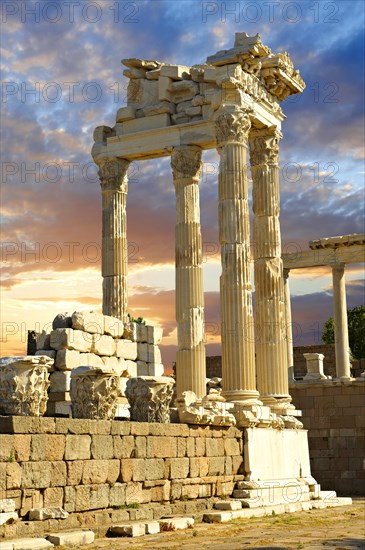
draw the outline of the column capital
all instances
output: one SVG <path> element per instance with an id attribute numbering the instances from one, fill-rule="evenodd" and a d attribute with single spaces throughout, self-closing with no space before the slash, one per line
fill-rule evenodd
<path id="1" fill-rule="evenodd" d="M 342 275 L 344 272 L 345 268 L 345 264 L 343 263 L 338 263 L 333 265 L 332 266 L 332 273 L 338 275 Z"/>
<path id="2" fill-rule="evenodd" d="M 102 192 L 115 191 L 119 191 L 123 193 L 127 193 L 128 187 L 127 171 L 131 162 L 127 160 L 115 157 L 113 158 L 109 158 L 99 163 L 99 172 L 98 170 Z"/>
<path id="3" fill-rule="evenodd" d="M 222 147 L 228 143 L 237 143 L 246 145 L 251 126 L 251 122 L 250 118 L 251 110 L 240 108 L 236 106 L 231 106 L 218 111 L 214 119 L 215 130 L 217 145 L 218 147 Z"/>
<path id="4" fill-rule="evenodd" d="M 199 181 L 201 172 L 202 164 L 201 158 L 202 152 L 200 147 L 192 145 L 187 145 L 185 146 L 178 146 L 173 148 L 171 152 L 171 166 L 174 180 L 181 179 L 186 179 Z"/>
<path id="5" fill-rule="evenodd" d="M 273 126 L 262 129 L 256 129 L 251 132 L 249 138 L 251 167 L 266 165 L 278 165 L 279 161 L 279 142 L 282 137 L 281 132 L 274 126 Z"/>

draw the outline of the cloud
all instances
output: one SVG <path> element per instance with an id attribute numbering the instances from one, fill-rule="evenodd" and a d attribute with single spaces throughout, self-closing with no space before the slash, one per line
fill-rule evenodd
<path id="1" fill-rule="evenodd" d="M 212 3 L 214 13 L 203 13 L 204 3 L 187 0 L 183 2 L 139 1 L 126 4 L 105 0 L 97 3 L 100 11 L 77 4 L 72 17 L 64 3 L 60 3 L 61 17 L 55 24 L 46 20 L 56 16 L 56 7 L 44 12 L 44 2 L 20 2 L 18 13 L 8 16 L 3 28 L 2 74 L 4 79 L 2 130 L 3 249 L 7 254 L 2 282 L 6 301 L 5 318 L 15 316 L 23 294 L 25 281 L 39 279 L 45 300 L 57 304 L 53 286 L 58 276 L 71 280 L 89 270 L 100 274 L 101 200 L 99 184 L 90 154 L 94 127 L 103 124 L 114 126 L 116 110 L 125 104 L 127 78 L 122 76 L 121 59 L 129 57 L 153 58 L 166 62 L 188 64 L 203 62 L 218 49 L 232 47 L 235 32 L 261 33 L 263 41 L 275 51 L 288 51 L 308 86 L 301 97 L 287 99 L 282 107 L 288 118 L 283 123 L 283 139 L 280 146 L 281 228 L 284 251 L 293 244 L 307 249 L 309 239 L 364 231 L 363 154 L 361 147 L 363 132 L 363 1 L 352 1 L 350 10 L 346 3 L 311 3 L 297 0 L 298 20 L 293 22 L 293 7 L 281 2 L 270 15 L 268 3 L 260 3 L 256 21 L 251 3 Z M 175 335 L 174 292 L 167 277 L 162 276 L 159 290 L 149 279 L 149 269 L 172 269 L 175 253 L 175 196 L 168 158 L 134 163 L 127 202 L 129 253 L 129 268 L 134 287 L 138 287 L 138 277 L 143 273 L 144 288 L 131 289 L 130 305 L 133 311 L 141 312 L 165 327 L 169 347 Z M 200 194 L 202 230 L 205 256 L 210 260 L 219 259 L 218 226 L 218 154 L 214 151 L 205 151 Z M 314 319 L 331 310 L 331 298 L 326 290 L 316 293 L 310 285 L 306 287 L 308 302 L 302 297 L 293 297 L 293 309 L 298 322 L 311 322 L 309 304 L 313 304 Z M 219 326 L 219 295 L 206 292 L 206 318 L 213 327 Z M 97 307 L 97 298 L 78 281 L 71 298 Z M 359 285 L 352 284 L 348 291 L 351 304 L 361 300 Z M 220 327 L 211 329 L 208 340 L 211 349 L 216 349 Z M 37 5 L 42 9 L 39 20 L 20 11 Z M 95 296 L 100 296 L 100 277 L 94 277 Z M 218 286 L 212 271 L 208 283 L 210 289 Z M 237 13 L 228 13 L 236 4 L 240 6 Z M 31 315 L 21 308 L 22 315 Z"/>

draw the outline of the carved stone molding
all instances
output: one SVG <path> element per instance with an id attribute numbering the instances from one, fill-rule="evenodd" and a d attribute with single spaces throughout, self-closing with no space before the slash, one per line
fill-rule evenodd
<path id="1" fill-rule="evenodd" d="M 273 127 L 262 130 L 256 130 L 251 133 L 249 142 L 250 150 L 250 157 L 251 167 L 253 167 L 267 164 L 272 165 L 278 165 L 279 161 L 279 142 L 282 137 L 281 131 L 274 127 Z"/>
<path id="2" fill-rule="evenodd" d="M 153 377 L 148 376 L 144 377 L 136 377 L 128 380 L 125 392 L 127 398 L 130 405 L 130 415 L 131 421 L 142 422 L 165 423 L 170 423 L 170 403 L 172 398 L 174 379 L 167 377 Z"/>
<path id="3" fill-rule="evenodd" d="M 111 191 L 119 191 L 123 193 L 127 193 L 128 187 L 127 171 L 130 165 L 130 161 L 118 158 L 115 157 L 104 161 L 99 164 L 99 172 L 98 170 L 102 192 Z"/>
<path id="4" fill-rule="evenodd" d="M 216 136 L 217 146 L 221 147 L 230 142 L 246 144 L 251 126 L 251 122 L 249 114 L 247 110 L 236 108 L 232 109 L 226 109 L 222 111 L 218 111 L 217 115 L 214 119 Z"/>
<path id="5" fill-rule="evenodd" d="M 72 405 L 72 414 L 73 418 L 97 419 L 113 420 L 117 411 L 118 398 L 122 396 L 122 392 L 120 388 L 120 377 L 112 370 L 89 367 L 78 367 L 72 372 L 70 393 Z"/>
<path id="6" fill-rule="evenodd" d="M 194 146 L 180 146 L 173 148 L 171 155 L 171 165 L 174 180 L 179 179 L 186 178 L 199 180 L 202 166 L 201 157 L 201 148 Z"/>
<path id="7" fill-rule="evenodd" d="M 236 420 L 234 416 L 230 411 L 235 406 L 231 403 L 227 403 L 225 399 L 221 395 L 221 390 L 210 390 L 210 393 L 199 402 L 194 392 L 190 391 L 183 392 L 175 401 L 178 411 L 179 419 L 181 423 L 205 425 L 228 426 L 232 426 L 236 425 Z"/>
<path id="8" fill-rule="evenodd" d="M 48 395 L 47 391 L 50 384 L 48 377 L 48 372 L 55 361 L 47 356 L 21 356 L 19 357 L 8 357 L 0 359 L 0 414 L 8 415 L 41 416 L 45 413 L 48 399 Z"/>

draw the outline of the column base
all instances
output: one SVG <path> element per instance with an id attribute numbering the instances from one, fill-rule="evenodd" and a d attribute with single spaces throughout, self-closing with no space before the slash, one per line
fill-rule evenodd
<path id="1" fill-rule="evenodd" d="M 245 406 L 249 407 L 262 405 L 262 401 L 260 400 L 260 396 L 258 391 L 254 390 L 223 390 L 222 394 L 226 401 L 239 404 L 241 406 Z"/>
<path id="2" fill-rule="evenodd" d="M 266 396 L 260 395 L 262 402 L 265 406 L 270 407 L 273 412 L 277 412 L 279 415 L 281 410 L 285 409 L 286 410 L 295 410 L 295 406 L 291 403 L 292 399 L 290 395 L 285 396 L 265 395 Z"/>

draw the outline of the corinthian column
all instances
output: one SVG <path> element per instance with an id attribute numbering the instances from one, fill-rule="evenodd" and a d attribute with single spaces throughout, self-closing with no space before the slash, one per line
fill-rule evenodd
<path id="1" fill-rule="evenodd" d="M 337 378 L 351 378 L 350 368 L 349 351 L 348 327 L 345 283 L 344 264 L 340 264 L 332 267 L 333 289 L 334 311 L 335 344 L 336 364 L 336 374 Z"/>
<path id="2" fill-rule="evenodd" d="M 176 260 L 176 315 L 178 335 L 178 349 L 176 363 L 176 389 L 178 397 L 183 391 L 192 390 L 200 400 L 206 394 L 206 376 L 204 330 L 204 302 L 202 260 L 202 244 L 200 220 L 199 193 L 198 185 L 201 171 L 201 148 L 193 146 L 181 146 L 173 149 L 171 155 L 171 164 L 176 194 L 176 228 L 175 232 Z"/>
<path id="3" fill-rule="evenodd" d="M 283 269 L 284 283 L 284 291 L 285 313 L 286 339 L 287 358 L 288 374 L 288 378 L 289 382 L 295 382 L 294 373 L 293 345 L 292 326 L 291 305 L 291 301 L 289 281 L 289 276 L 290 270 L 286 268 Z"/>
<path id="4" fill-rule="evenodd" d="M 218 187 L 219 201 L 219 230 L 221 249 L 222 272 L 220 280 L 222 359 L 222 379 L 223 393 L 227 400 L 246 405 L 259 404 L 255 378 L 255 366 L 252 297 L 252 288 L 250 280 L 250 237 L 246 151 L 248 135 L 251 125 L 249 115 L 242 109 L 231 107 L 218 112 L 215 121 L 216 138 L 220 160 Z"/>
<path id="5" fill-rule="evenodd" d="M 250 136 L 250 149 L 251 171 L 253 182 L 253 210 L 254 214 L 253 235 L 255 254 L 254 274 L 255 282 L 256 342 L 256 360 L 258 389 L 264 404 L 269 405 L 275 409 L 281 409 L 290 403 L 291 399 L 288 388 L 288 364 L 286 340 L 286 328 L 284 294 L 283 267 L 281 257 L 281 242 L 279 218 L 280 201 L 279 196 L 279 176 L 278 161 L 280 132 L 275 128 L 268 128 L 261 130 L 254 130 Z"/>
<path id="6" fill-rule="evenodd" d="M 127 172 L 129 165 L 129 161 L 117 158 L 113 158 L 99 164 L 99 172 L 102 194 L 102 265 L 103 287 L 103 314 L 116 317 L 127 323 L 127 306 L 128 302 L 127 279 L 128 257 L 128 247 L 126 229 L 126 197 L 128 189 Z"/>

